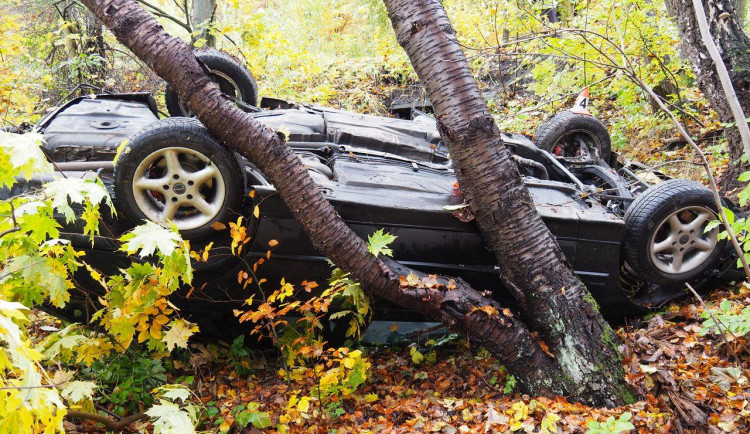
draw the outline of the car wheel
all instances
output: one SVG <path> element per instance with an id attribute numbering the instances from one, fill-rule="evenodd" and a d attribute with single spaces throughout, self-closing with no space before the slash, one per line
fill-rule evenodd
<path id="1" fill-rule="evenodd" d="M 158 222 L 172 221 L 185 239 L 198 240 L 217 234 L 212 224 L 231 220 L 240 208 L 244 192 L 244 179 L 237 158 L 216 139 L 196 120 L 184 118 L 169 118 L 152 123 L 131 139 L 119 155 L 114 171 L 114 193 L 116 205 L 119 211 L 136 224 L 146 219 Z"/>
<path id="2" fill-rule="evenodd" d="M 587 160 L 595 162 L 599 160 L 609 161 L 611 156 L 611 142 L 609 134 L 605 126 L 597 119 L 590 115 L 579 114 L 566 110 L 555 115 L 541 124 L 536 131 L 534 142 L 537 146 L 559 157 Z"/>
<path id="3" fill-rule="evenodd" d="M 698 183 L 685 180 L 669 180 L 651 187 L 636 198 L 625 214 L 624 257 L 630 267 L 639 278 L 659 284 L 666 285 L 681 284 L 698 276 L 714 266 L 721 251 L 721 243 L 718 239 L 719 228 L 703 233 L 709 222 L 718 218 L 712 192 Z"/>
<path id="4" fill-rule="evenodd" d="M 195 51 L 195 57 L 207 67 L 210 79 L 217 84 L 223 93 L 232 98 L 253 106 L 257 106 L 258 93 L 257 84 L 252 74 L 246 67 L 229 55 L 220 51 L 212 49 Z M 179 98 L 175 89 L 168 85 L 165 94 L 165 100 L 168 111 L 171 116 L 178 117 L 184 116 L 193 117 L 193 112 Z"/>

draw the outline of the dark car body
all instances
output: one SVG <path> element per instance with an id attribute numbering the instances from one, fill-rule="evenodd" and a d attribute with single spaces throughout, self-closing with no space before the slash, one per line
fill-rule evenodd
<path id="1" fill-rule="evenodd" d="M 499 280 L 502 272 L 486 247 L 475 223 L 458 218 L 448 207 L 463 203 L 447 151 L 431 118 L 419 115 L 413 120 L 392 119 L 308 106 L 293 106 L 273 100 L 274 109 L 252 113 L 255 119 L 286 135 L 289 144 L 309 169 L 310 174 L 345 222 L 364 239 L 381 228 L 397 237 L 392 246 L 396 260 L 425 272 L 461 277 L 478 290 L 491 290 L 501 303 L 513 305 L 512 299 Z M 680 295 L 682 289 L 656 285 L 633 278 L 623 269 L 622 242 L 625 225 L 622 217 L 625 207 L 648 185 L 632 173 L 644 167 L 625 163 L 615 154 L 610 161 L 596 164 L 565 165 L 521 134 L 505 134 L 504 143 L 512 151 L 538 211 L 575 270 L 599 304 L 604 314 L 612 319 L 637 314 Z M 98 169 L 101 178 L 111 187 L 112 159 L 120 143 L 159 118 L 154 101 L 149 94 L 118 94 L 74 99 L 47 115 L 36 127 L 45 136 L 45 150 L 68 176 L 79 176 L 84 170 Z M 271 258 L 257 272 L 272 284 L 283 278 L 294 284 L 306 279 L 324 283 L 332 270 L 325 257 L 317 251 L 272 186 L 252 164 L 243 160 L 247 190 L 256 190 L 254 199 L 246 198 L 239 213 L 251 217 L 254 206 L 260 203 L 260 219 L 250 219 L 249 229 L 252 241 L 246 254 L 251 258 L 264 256 L 271 239 L 279 242 Z M 227 318 L 250 295 L 237 284 L 238 262 L 227 261 L 196 271 L 196 289 L 190 299 L 177 295 L 175 301 L 185 313 L 204 327 L 233 327 Z M 86 260 L 100 270 L 113 272 L 126 261 L 113 240 L 104 236 L 96 238 L 93 248 L 87 237 L 75 235 L 76 228 L 68 228 L 69 238 L 87 254 Z M 694 283 L 705 286 L 734 272 L 733 257 L 727 249 L 717 267 Z M 378 299 L 375 315 L 401 320 L 418 319 L 417 315 Z M 133 224 L 112 218 L 107 223 L 114 234 L 125 231 Z M 90 308 L 83 299 L 73 299 L 73 309 L 86 310 Z M 90 293 L 98 291 L 96 283 L 81 281 Z M 609 193 L 596 194 L 604 186 Z M 31 181 L 23 189 L 43 180 Z"/>

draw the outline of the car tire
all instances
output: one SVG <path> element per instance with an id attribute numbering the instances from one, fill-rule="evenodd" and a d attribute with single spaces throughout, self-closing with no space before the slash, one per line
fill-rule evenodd
<path id="1" fill-rule="evenodd" d="M 625 214 L 625 232 L 623 242 L 624 259 L 638 278 L 658 284 L 667 285 L 682 284 L 699 276 L 714 267 L 724 244 L 717 239 L 719 227 L 707 233 L 703 233 L 707 223 L 718 218 L 713 193 L 703 186 L 695 182 L 686 180 L 668 180 L 651 187 L 636 198 Z"/>
<path id="2" fill-rule="evenodd" d="M 253 75 L 245 66 L 230 55 L 214 49 L 206 49 L 194 52 L 196 58 L 208 68 L 210 78 L 219 85 L 222 92 L 252 106 L 256 106 L 258 99 L 258 90 L 256 81 Z M 165 103 L 170 115 L 176 117 L 193 116 L 192 112 L 181 102 L 175 89 L 168 84 L 165 93 Z"/>
<path id="3" fill-rule="evenodd" d="M 144 220 L 163 221 L 168 218 L 177 226 L 185 240 L 202 240 L 217 233 L 214 223 L 234 220 L 241 207 L 245 189 L 244 178 L 237 158 L 201 124 L 196 120 L 188 118 L 168 118 L 149 125 L 132 138 L 120 153 L 114 168 L 114 197 L 116 208 L 134 224 L 141 224 Z"/>
<path id="4" fill-rule="evenodd" d="M 585 142 L 589 149 L 595 149 L 597 154 L 595 161 L 601 159 L 608 163 L 611 157 L 611 139 L 605 126 L 597 119 L 590 115 L 578 114 L 568 110 L 558 113 L 544 122 L 538 127 L 533 141 L 538 147 L 558 156 L 565 157 L 577 157 L 573 153 L 577 144 L 571 141 L 580 138 Z"/>

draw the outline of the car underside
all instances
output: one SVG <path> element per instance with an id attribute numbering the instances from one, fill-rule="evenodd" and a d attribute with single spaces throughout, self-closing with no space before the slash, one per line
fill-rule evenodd
<path id="1" fill-rule="evenodd" d="M 241 263 L 229 251 L 229 237 L 211 226 L 214 221 L 234 221 L 242 215 L 252 240 L 245 251 L 248 258 L 263 258 L 272 239 L 278 242 L 271 258 L 257 270 L 258 277 L 274 282 L 326 281 L 332 269 L 324 256 L 317 251 L 264 175 L 251 163 L 211 142 L 210 134 L 196 121 L 185 118 L 160 119 L 152 96 L 144 92 L 75 98 L 51 112 L 35 127 L 45 138 L 44 150 L 66 176 L 81 176 L 87 171 L 96 171 L 114 196 L 119 216 L 105 219 L 106 234 L 120 234 L 145 220 L 171 219 L 196 248 L 213 241 L 212 257 L 207 263 L 195 263 L 195 289 L 189 300 L 184 289 L 172 301 L 209 333 L 226 334 L 237 326 L 228 319 L 250 294 L 236 282 Z M 538 212 L 560 245 L 569 262 L 610 320 L 641 313 L 682 295 L 686 280 L 703 289 L 737 277 L 736 260 L 730 246 L 716 240 L 716 233 L 703 234 L 702 228 L 716 215 L 700 186 L 689 185 L 625 159 L 606 148 L 587 141 L 587 134 L 571 135 L 559 119 L 544 131 L 559 127 L 565 131 L 553 143 L 539 144 L 521 134 L 504 134 L 503 142 L 511 151 Z M 392 245 L 395 260 L 427 273 L 461 277 L 478 290 L 489 290 L 502 304 L 514 307 L 513 298 L 502 285 L 502 274 L 464 203 L 448 154 L 432 117 L 414 110 L 412 120 L 371 116 L 268 99 L 259 105 L 267 110 L 252 110 L 254 119 L 284 135 L 324 194 L 352 230 L 365 239 L 380 228 L 398 237 Z M 106 273 L 124 265 L 127 260 L 111 237 L 97 236 L 93 244 L 73 224 L 64 231 L 77 248 L 87 253 L 86 262 Z M 61 315 L 89 315 L 95 311 L 99 286 L 84 275 L 79 278 L 81 289 Z M 376 317 L 403 320 L 421 320 L 417 315 L 382 300 L 376 300 Z M 689 190 L 698 200 L 664 211 L 680 188 Z M 113 158 L 125 139 L 134 150 L 113 172 Z M 46 180 L 39 177 L 19 183 L 6 197 L 40 186 Z M 188 144 L 196 136 L 225 156 Z M 188 181 L 173 181 L 174 164 Z M 566 112 L 565 120 L 592 122 Z M 260 203 L 260 218 L 252 218 L 254 207 Z M 641 234 L 641 227 L 657 225 L 647 234 Z M 635 264 L 643 254 L 651 261 Z M 651 204 L 655 201 L 665 204 L 657 210 Z M 652 201 L 638 199 L 648 194 Z"/>

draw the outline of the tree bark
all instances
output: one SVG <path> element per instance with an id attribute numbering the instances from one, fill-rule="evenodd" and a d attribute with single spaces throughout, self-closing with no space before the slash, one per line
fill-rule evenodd
<path id="1" fill-rule="evenodd" d="M 702 0 L 713 39 L 730 74 L 732 84 L 745 113 L 750 112 L 750 39 L 742 28 L 740 20 L 732 0 Z M 732 111 L 725 95 L 707 48 L 703 43 L 696 18 L 693 12 L 692 0 L 665 0 L 666 7 L 674 20 L 681 38 L 681 48 L 683 55 L 687 57 L 693 68 L 698 86 L 710 103 L 722 122 L 729 123 L 734 122 Z M 731 195 L 733 190 L 740 185 L 737 180 L 740 173 L 750 168 L 747 163 L 739 163 L 744 151 L 740 135 L 737 127 L 728 127 L 726 134 L 730 162 L 720 182 L 721 187 L 724 192 Z"/>
<path id="2" fill-rule="evenodd" d="M 527 306 L 541 306 L 545 309 L 532 313 L 535 323 L 543 323 L 546 316 L 562 333 L 541 333 L 566 341 L 555 343 L 543 338 L 554 349 L 555 357 L 548 356 L 527 328 L 493 302 L 457 279 L 454 286 L 448 278 L 441 278 L 439 287 L 402 287 L 399 277 L 414 273 L 420 278 L 425 276 L 387 258 L 375 257 L 368 253 L 365 243 L 349 229 L 326 200 L 299 159 L 277 134 L 262 125 L 231 103 L 208 78 L 188 46 L 182 41 L 166 34 L 151 15 L 142 10 L 133 0 L 82 0 L 109 27 L 118 39 L 176 89 L 181 99 L 187 102 L 207 128 L 230 147 L 249 159 L 269 178 L 290 210 L 319 250 L 373 293 L 444 323 L 451 329 L 464 333 L 475 343 L 484 346 L 516 375 L 525 391 L 534 394 L 559 394 L 593 405 L 620 405 L 629 396 L 612 338 L 611 332 L 601 320 L 594 306 L 589 304 L 581 311 L 565 300 L 582 300 L 586 292 L 580 284 L 562 287 L 560 278 L 537 272 L 546 267 L 560 271 L 562 256 L 537 215 L 529 234 L 547 235 L 548 242 L 506 244 L 506 248 L 515 249 L 524 267 L 507 267 L 513 282 L 534 281 L 534 290 L 524 296 Z M 485 147 L 476 149 L 483 159 L 505 159 L 505 167 L 511 165 L 510 177 L 519 183 L 499 200 L 526 200 L 528 204 L 516 206 L 513 211 L 535 212 L 505 149 L 494 146 L 493 124 L 488 116 L 475 116 L 486 112 L 481 110 L 469 112 L 473 127 L 464 132 L 458 128 L 463 122 L 456 109 L 449 120 L 440 118 L 445 131 L 454 131 Z M 472 197 L 480 196 L 486 191 L 494 196 L 496 188 L 482 189 L 483 176 L 474 185 L 466 178 L 484 170 L 471 170 L 460 175 L 462 184 L 477 188 Z M 485 208 L 475 206 L 483 219 L 498 218 L 508 213 L 480 213 Z M 560 305 L 551 311 L 541 297 L 549 297 Z M 476 307 L 494 306 L 499 313 L 485 313 Z M 568 320 L 559 320 L 568 315 L 583 323 L 573 327 Z M 583 363 L 569 358 L 588 356 L 593 363 Z M 476 136 L 490 132 L 491 143 Z M 437 99 L 441 112 L 445 111 L 446 101 Z M 533 273 L 524 274 L 530 263 L 534 263 Z M 607 376 L 608 380 L 593 370 L 593 365 Z M 543 253 L 544 248 L 554 248 L 548 256 Z M 575 350 L 576 345 L 587 347 L 585 351 Z M 595 341 L 586 341 L 589 335 L 595 335 Z M 569 294 L 561 299 L 556 293 Z M 538 263 L 533 257 L 542 254 Z M 474 102 L 473 90 L 468 90 Z M 456 97 L 447 99 L 453 104 Z M 489 170 L 498 169 L 490 164 Z"/>
<path id="3" fill-rule="evenodd" d="M 442 138 L 448 145 L 461 190 L 475 216 L 485 241 L 501 267 L 506 285 L 512 289 L 526 312 L 532 327 L 549 346 L 563 370 L 578 387 L 585 390 L 599 390 L 604 402 L 621 403 L 629 398 L 614 333 L 601 316 L 594 301 L 565 258 L 559 246 L 537 212 L 518 171 L 502 141 L 501 135 L 480 92 L 440 0 L 385 0 L 397 39 L 409 56 L 416 72 L 425 86 L 436 113 Z"/>

